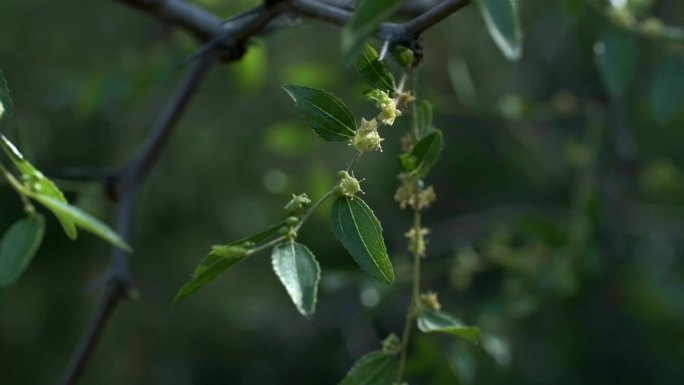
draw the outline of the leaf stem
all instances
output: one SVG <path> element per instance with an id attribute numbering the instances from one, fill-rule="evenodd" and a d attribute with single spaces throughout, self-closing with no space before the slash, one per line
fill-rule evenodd
<path id="1" fill-rule="evenodd" d="M 298 232 L 303 225 L 310 217 L 328 198 L 332 196 L 332 190 L 327 192 L 307 210 L 300 220 L 294 228 L 295 232 Z"/>
<path id="2" fill-rule="evenodd" d="M 279 237 L 274 239 L 268 242 L 256 247 L 249 250 L 244 254 L 247 256 L 252 255 L 276 245 L 281 242 L 286 240 L 288 238 L 285 236 L 281 236 Z"/>
<path id="3" fill-rule="evenodd" d="M 362 154 L 360 151 L 358 152 L 357 152 L 351 160 L 346 168 L 346 171 L 349 172 L 351 171 L 355 164 Z"/>

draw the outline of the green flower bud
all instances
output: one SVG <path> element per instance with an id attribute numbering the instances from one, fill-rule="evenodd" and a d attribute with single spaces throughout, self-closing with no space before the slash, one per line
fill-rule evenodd
<path id="1" fill-rule="evenodd" d="M 350 196 L 356 195 L 361 190 L 359 181 L 355 178 L 345 171 L 343 175 L 335 189 L 334 188 L 333 193 L 337 196 L 345 195 Z M 339 188 L 339 191 L 336 189 Z"/>
<path id="2" fill-rule="evenodd" d="M 283 226 L 279 228 L 279 234 L 284 236 L 288 235 L 289 231 L 290 231 L 290 227 L 287 226 Z"/>
<path id="3" fill-rule="evenodd" d="M 283 207 L 287 212 L 292 215 L 297 215 L 302 214 L 311 203 L 311 201 L 308 197 L 306 193 L 298 195 L 293 194 L 292 199 Z"/>
<path id="4" fill-rule="evenodd" d="M 411 68 L 415 60 L 415 56 L 412 50 L 402 46 L 399 46 L 396 51 L 396 57 L 397 61 L 402 67 L 407 68 Z"/>
<path id="5" fill-rule="evenodd" d="M 291 216 L 286 219 L 286 224 L 289 226 L 294 226 L 299 222 L 299 218 L 294 216 Z"/>

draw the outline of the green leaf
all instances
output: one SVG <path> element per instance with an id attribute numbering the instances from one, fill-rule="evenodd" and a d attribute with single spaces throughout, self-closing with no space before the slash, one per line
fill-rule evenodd
<path id="1" fill-rule="evenodd" d="M 522 32 L 519 21 L 517 0 L 475 0 L 483 17 L 489 33 L 492 38 L 507 59 L 512 60 L 517 60 L 521 58 L 522 54 Z"/>
<path id="2" fill-rule="evenodd" d="M 342 36 L 342 47 L 344 52 L 345 62 L 352 63 L 362 50 L 365 40 L 375 32 L 378 26 L 388 18 L 401 6 L 402 0 L 358 0 L 350 22 L 343 31 Z"/>
<path id="3" fill-rule="evenodd" d="M 354 364 L 345 377 L 338 385 L 391 385 L 396 381 L 398 366 L 396 355 L 380 351 L 373 351 L 363 356 Z"/>
<path id="4" fill-rule="evenodd" d="M 611 96 L 616 98 L 623 96 L 629 87 L 634 75 L 636 69 L 638 49 L 635 38 L 631 33 L 625 31 L 609 30 L 594 44 L 594 49 L 595 59 L 604 84 Z"/>
<path id="5" fill-rule="evenodd" d="M 444 312 L 432 310 L 425 310 L 418 316 L 417 323 L 418 329 L 425 333 L 436 332 L 450 334 L 467 339 L 471 342 L 476 344 L 479 342 L 480 334 L 479 328 L 465 325 L 458 319 Z"/>
<path id="6" fill-rule="evenodd" d="M 436 163 L 444 147 L 443 133 L 439 130 L 435 130 L 419 141 L 414 147 L 411 152 L 407 154 L 403 154 L 399 156 L 399 161 L 404 171 L 408 172 L 419 177 L 425 176 Z"/>
<path id="7" fill-rule="evenodd" d="M 2 71 L 0 68 L 0 119 L 4 113 L 11 114 L 12 105 L 12 101 L 10 97 L 9 90 L 5 79 Z"/>
<path id="8" fill-rule="evenodd" d="M 192 276 L 192 280 L 182 287 L 175 299 L 173 305 L 175 307 L 192 294 L 212 281 L 220 275 L 242 260 L 247 254 L 248 250 L 244 247 L 227 245 L 225 246 L 214 246 L 212 250 L 196 269 Z"/>
<path id="9" fill-rule="evenodd" d="M 684 57 L 670 56 L 659 65 L 654 78 L 651 84 L 650 93 L 650 104 L 657 123 L 662 125 L 670 121 L 681 107 L 684 102 Z"/>
<path id="10" fill-rule="evenodd" d="M 389 259 L 383 239 L 381 226 L 371 209 L 367 206 L 363 200 L 355 196 L 341 196 L 334 201 L 331 213 L 332 230 L 335 236 L 349 252 L 360 268 L 384 284 L 391 284 L 395 281 L 392 265 Z"/>
<path id="11" fill-rule="evenodd" d="M 372 87 L 386 91 L 393 91 L 396 87 L 395 78 L 382 61 L 379 61 L 379 56 L 376 50 L 369 44 L 365 44 L 362 53 L 356 61 L 356 69 L 360 76 Z"/>
<path id="12" fill-rule="evenodd" d="M 288 85 L 283 87 L 285 90 L 295 102 L 300 112 L 303 116 L 307 124 L 322 138 L 329 141 L 344 141 L 354 135 L 357 128 L 357 124 L 353 116 L 346 105 L 338 98 L 333 94 L 326 91 L 300 86 Z"/>
<path id="13" fill-rule="evenodd" d="M 428 134 L 431 129 L 433 125 L 433 109 L 432 104 L 425 100 L 421 100 L 417 106 L 416 112 L 416 116 L 418 131 L 420 138 L 424 137 Z"/>
<path id="14" fill-rule="evenodd" d="M 321 270 L 319 265 L 311 251 L 304 245 L 292 241 L 288 241 L 275 246 L 272 252 L 272 263 L 274 271 L 286 289 L 297 309 L 301 314 L 308 317 L 314 313 L 317 299 L 317 293 Z"/>
<path id="15" fill-rule="evenodd" d="M 36 253 L 41 243 L 44 233 L 45 224 L 43 216 L 39 214 L 35 214 L 18 221 L 5 233 L 0 243 L 0 287 L 6 287 L 16 282 L 28 266 Z"/>
<path id="16" fill-rule="evenodd" d="M 62 218 L 70 221 L 80 228 L 97 236 L 117 247 L 118 247 L 128 252 L 132 252 L 132 248 L 115 232 L 102 222 L 88 213 L 57 199 L 50 195 L 46 195 L 38 193 L 30 193 L 29 196 L 34 200 L 38 202 L 47 208 L 59 218 Z"/>
<path id="17" fill-rule="evenodd" d="M 12 142 L 7 139 L 4 135 L 0 134 L 0 145 L 16 167 L 22 174 L 23 178 L 28 184 L 28 190 L 36 194 L 50 197 L 65 204 L 69 204 L 62 192 L 51 180 L 46 177 L 27 160 L 24 157 Z M 68 216 L 58 212 L 53 212 L 61 224 L 65 232 L 70 239 L 76 239 L 78 234 L 74 221 Z"/>

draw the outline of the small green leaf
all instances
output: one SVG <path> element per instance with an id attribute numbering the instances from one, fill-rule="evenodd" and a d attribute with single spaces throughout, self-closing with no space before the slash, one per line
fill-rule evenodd
<path id="1" fill-rule="evenodd" d="M 352 256 L 361 269 L 383 283 L 391 285 L 394 281 L 394 275 L 392 265 L 389 259 L 383 237 L 381 225 L 372 211 L 363 200 L 355 196 L 341 196 L 335 200 L 332 207 L 331 216 L 332 229 L 335 236 Z"/>
<path id="2" fill-rule="evenodd" d="M 97 236 L 117 247 L 118 247 L 128 252 L 132 252 L 132 248 L 115 232 L 105 224 L 88 213 L 57 199 L 50 195 L 45 195 L 37 193 L 30 193 L 30 197 L 44 206 L 52 212 L 59 218 L 63 218 L 70 221 L 80 228 Z"/>
<path id="3" fill-rule="evenodd" d="M 399 160 L 400 164 L 405 171 L 410 173 L 419 177 L 425 176 L 436 163 L 444 147 L 443 133 L 439 130 L 435 130 L 419 141 L 414 147 L 410 153 L 400 155 Z"/>
<path id="4" fill-rule="evenodd" d="M 350 22 L 343 31 L 342 38 L 342 45 L 346 63 L 352 63 L 361 51 L 365 40 L 375 32 L 378 26 L 388 18 L 401 6 L 402 0 L 358 0 Z"/>
<path id="5" fill-rule="evenodd" d="M 356 62 L 356 69 L 360 76 L 372 87 L 386 91 L 392 91 L 396 88 L 395 79 L 383 62 L 379 61 L 379 56 L 376 50 L 369 44 L 365 44 L 362 53 Z"/>
<path id="6" fill-rule="evenodd" d="M 681 107 L 684 102 L 684 57 L 670 56 L 659 65 L 654 78 L 651 84 L 650 93 L 650 104 L 657 123 L 662 125 L 670 121 Z"/>
<path id="7" fill-rule="evenodd" d="M 363 356 L 354 364 L 345 377 L 338 385 L 391 385 L 396 381 L 398 366 L 396 355 L 380 351 L 373 351 Z"/>
<path id="8" fill-rule="evenodd" d="M 308 317 L 314 313 L 317 299 L 318 284 L 320 279 L 320 267 L 311 251 L 304 245 L 291 241 L 286 241 L 274 247 L 272 254 L 272 263 L 274 271 L 286 289 L 297 309 L 301 314 Z"/>
<path id="9" fill-rule="evenodd" d="M 517 0 L 475 0 L 483 17 L 489 33 L 492 38 L 507 59 L 512 60 L 517 60 L 521 58 L 522 54 L 522 32 L 519 21 Z"/>
<path id="10" fill-rule="evenodd" d="M 2 71 L 0 68 L 0 119 L 4 113 L 11 114 L 12 105 L 12 101 L 10 97 L 9 90 L 5 79 Z"/>
<path id="11" fill-rule="evenodd" d="M 417 105 L 416 113 L 416 117 L 419 135 L 421 139 L 426 136 L 432 128 L 433 124 L 433 109 L 432 104 L 425 100 L 421 100 Z"/>
<path id="12" fill-rule="evenodd" d="M 45 225 L 43 216 L 39 214 L 35 214 L 18 221 L 5 233 L 0 243 L 0 287 L 6 287 L 16 282 L 31 262 L 41 243 L 43 237 Z"/>
<path id="13" fill-rule="evenodd" d="M 0 145 L 16 167 L 22 174 L 23 178 L 28 184 L 28 190 L 37 194 L 51 197 L 65 204 L 69 204 L 61 191 L 51 180 L 46 177 L 27 160 L 24 157 L 12 142 L 7 139 L 4 135 L 0 134 Z M 53 212 L 58 219 L 68 237 L 73 240 L 77 238 L 77 230 L 74 221 L 67 216 L 57 212 Z"/>
<path id="14" fill-rule="evenodd" d="M 247 254 L 247 249 L 243 247 L 226 245 L 227 246 L 214 246 L 212 250 L 196 269 L 192 276 L 192 280 L 182 287 L 175 299 L 173 305 L 175 307 L 192 294 L 212 281 L 220 275 L 242 260 Z"/>
<path id="15" fill-rule="evenodd" d="M 285 90 L 295 102 L 300 112 L 303 116 L 307 124 L 322 138 L 329 141 L 345 141 L 355 134 L 357 128 L 357 124 L 353 116 L 346 105 L 338 98 L 333 94 L 326 91 L 300 86 L 288 85 L 283 87 Z"/>
<path id="16" fill-rule="evenodd" d="M 465 325 L 458 319 L 444 312 L 432 310 L 425 310 L 418 316 L 417 323 L 418 328 L 423 332 L 437 332 L 455 335 L 466 339 L 473 343 L 477 344 L 479 342 L 480 334 L 479 328 Z"/>
<path id="17" fill-rule="evenodd" d="M 612 97 L 620 97 L 624 95 L 630 85 L 636 69 L 638 48 L 634 36 L 630 33 L 625 31 L 609 30 L 594 44 L 594 52 L 597 65 L 605 86 Z"/>

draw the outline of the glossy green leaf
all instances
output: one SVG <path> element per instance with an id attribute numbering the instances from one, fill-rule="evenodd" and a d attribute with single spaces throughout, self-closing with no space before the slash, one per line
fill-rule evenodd
<path id="1" fill-rule="evenodd" d="M 115 246 L 120 248 L 128 252 L 132 252 L 132 248 L 115 232 L 102 222 L 88 213 L 76 207 L 70 205 L 49 195 L 45 195 L 37 193 L 31 193 L 30 197 L 44 206 L 52 212 L 59 218 L 64 218 L 70 221 L 83 230 L 89 232 L 110 243 Z"/>
<path id="2" fill-rule="evenodd" d="M 425 310 L 418 316 L 417 323 L 418 329 L 425 333 L 436 332 L 450 334 L 467 339 L 471 342 L 476 344 L 479 342 L 480 334 L 479 328 L 465 325 L 458 319 L 444 312 L 431 310 Z"/>
<path id="3" fill-rule="evenodd" d="M 425 100 L 421 100 L 417 105 L 416 112 L 416 118 L 419 136 L 422 138 L 426 136 L 432 128 L 433 124 L 433 109 L 432 104 Z"/>
<path id="4" fill-rule="evenodd" d="M 360 76 L 372 87 L 386 91 L 393 91 L 396 87 L 395 78 L 382 61 L 379 61 L 379 56 L 376 50 L 369 44 L 365 44 L 362 53 L 357 60 L 355 67 Z"/>
<path id="5" fill-rule="evenodd" d="M 658 67 L 650 89 L 650 104 L 657 123 L 662 125 L 671 120 L 684 103 L 684 57 L 678 56 L 670 56 L 663 61 Z"/>
<path id="6" fill-rule="evenodd" d="M 21 173 L 24 180 L 28 182 L 29 191 L 44 196 L 48 196 L 67 205 L 68 203 L 62 191 L 50 180 L 46 177 L 27 160 L 25 158 L 12 142 L 7 139 L 4 135 L 0 134 L 0 145 L 16 167 Z M 73 220 L 68 216 L 58 212 L 54 212 L 65 232 L 70 239 L 76 239 L 78 234 L 76 226 Z"/>
<path id="7" fill-rule="evenodd" d="M 0 68 L 0 118 L 5 114 L 11 114 L 12 102 L 10 96 L 8 87 L 2 71 Z"/>
<path id="8" fill-rule="evenodd" d="M 307 124 L 322 138 L 329 141 L 344 141 L 354 135 L 357 128 L 357 124 L 353 116 L 346 105 L 341 100 L 331 93 L 326 91 L 307 87 L 289 85 L 283 87 L 290 96 L 295 102 L 300 112 L 303 116 Z"/>
<path id="9" fill-rule="evenodd" d="M 427 135 L 416 144 L 410 153 L 399 155 L 399 161 L 404 171 L 408 172 L 419 177 L 425 176 L 436 163 L 444 147 L 443 133 L 439 130 L 436 130 Z"/>
<path id="10" fill-rule="evenodd" d="M 291 241 L 286 241 L 274 247 L 272 254 L 272 263 L 274 271 L 286 289 L 297 309 L 303 316 L 310 316 L 314 313 L 317 299 L 318 284 L 320 279 L 320 267 L 312 252 L 304 245 Z"/>
<path id="11" fill-rule="evenodd" d="M 242 260 L 247 254 L 247 249 L 243 247 L 227 245 L 225 246 L 214 246 L 212 250 L 196 269 L 190 282 L 183 286 L 175 298 L 173 306 L 176 306 L 189 296 L 215 279 L 221 274 L 229 269 Z"/>
<path id="12" fill-rule="evenodd" d="M 398 364 L 396 355 L 380 351 L 373 351 L 363 356 L 354 364 L 345 377 L 338 385 L 392 385 L 396 380 L 398 368 Z"/>
<path id="13" fill-rule="evenodd" d="M 633 79 L 636 68 L 638 50 L 635 38 L 631 33 L 625 31 L 609 30 L 594 44 L 594 52 L 597 65 L 605 86 L 612 97 L 620 97 L 624 95 Z"/>
<path id="14" fill-rule="evenodd" d="M 332 229 L 335 236 L 349 252 L 361 269 L 383 283 L 392 284 L 394 280 L 394 272 L 384 242 L 381 225 L 370 208 L 357 196 L 341 196 L 335 200 L 332 207 L 331 216 Z"/>
<path id="15" fill-rule="evenodd" d="M 342 36 L 342 47 L 345 54 L 345 61 L 351 64 L 361 52 L 366 39 L 372 35 L 376 30 L 378 26 L 388 18 L 401 6 L 402 0 L 358 0 L 350 22 L 343 31 Z"/>
<path id="16" fill-rule="evenodd" d="M 507 59 L 512 60 L 517 60 L 521 58 L 522 54 L 522 32 L 519 21 L 517 0 L 475 0 L 483 17 L 489 33 L 492 38 Z"/>
<path id="17" fill-rule="evenodd" d="M 0 287 L 8 286 L 16 282 L 28 266 L 36 253 L 41 243 L 44 233 L 45 224 L 43 216 L 38 213 L 18 221 L 5 233 L 0 243 Z"/>

